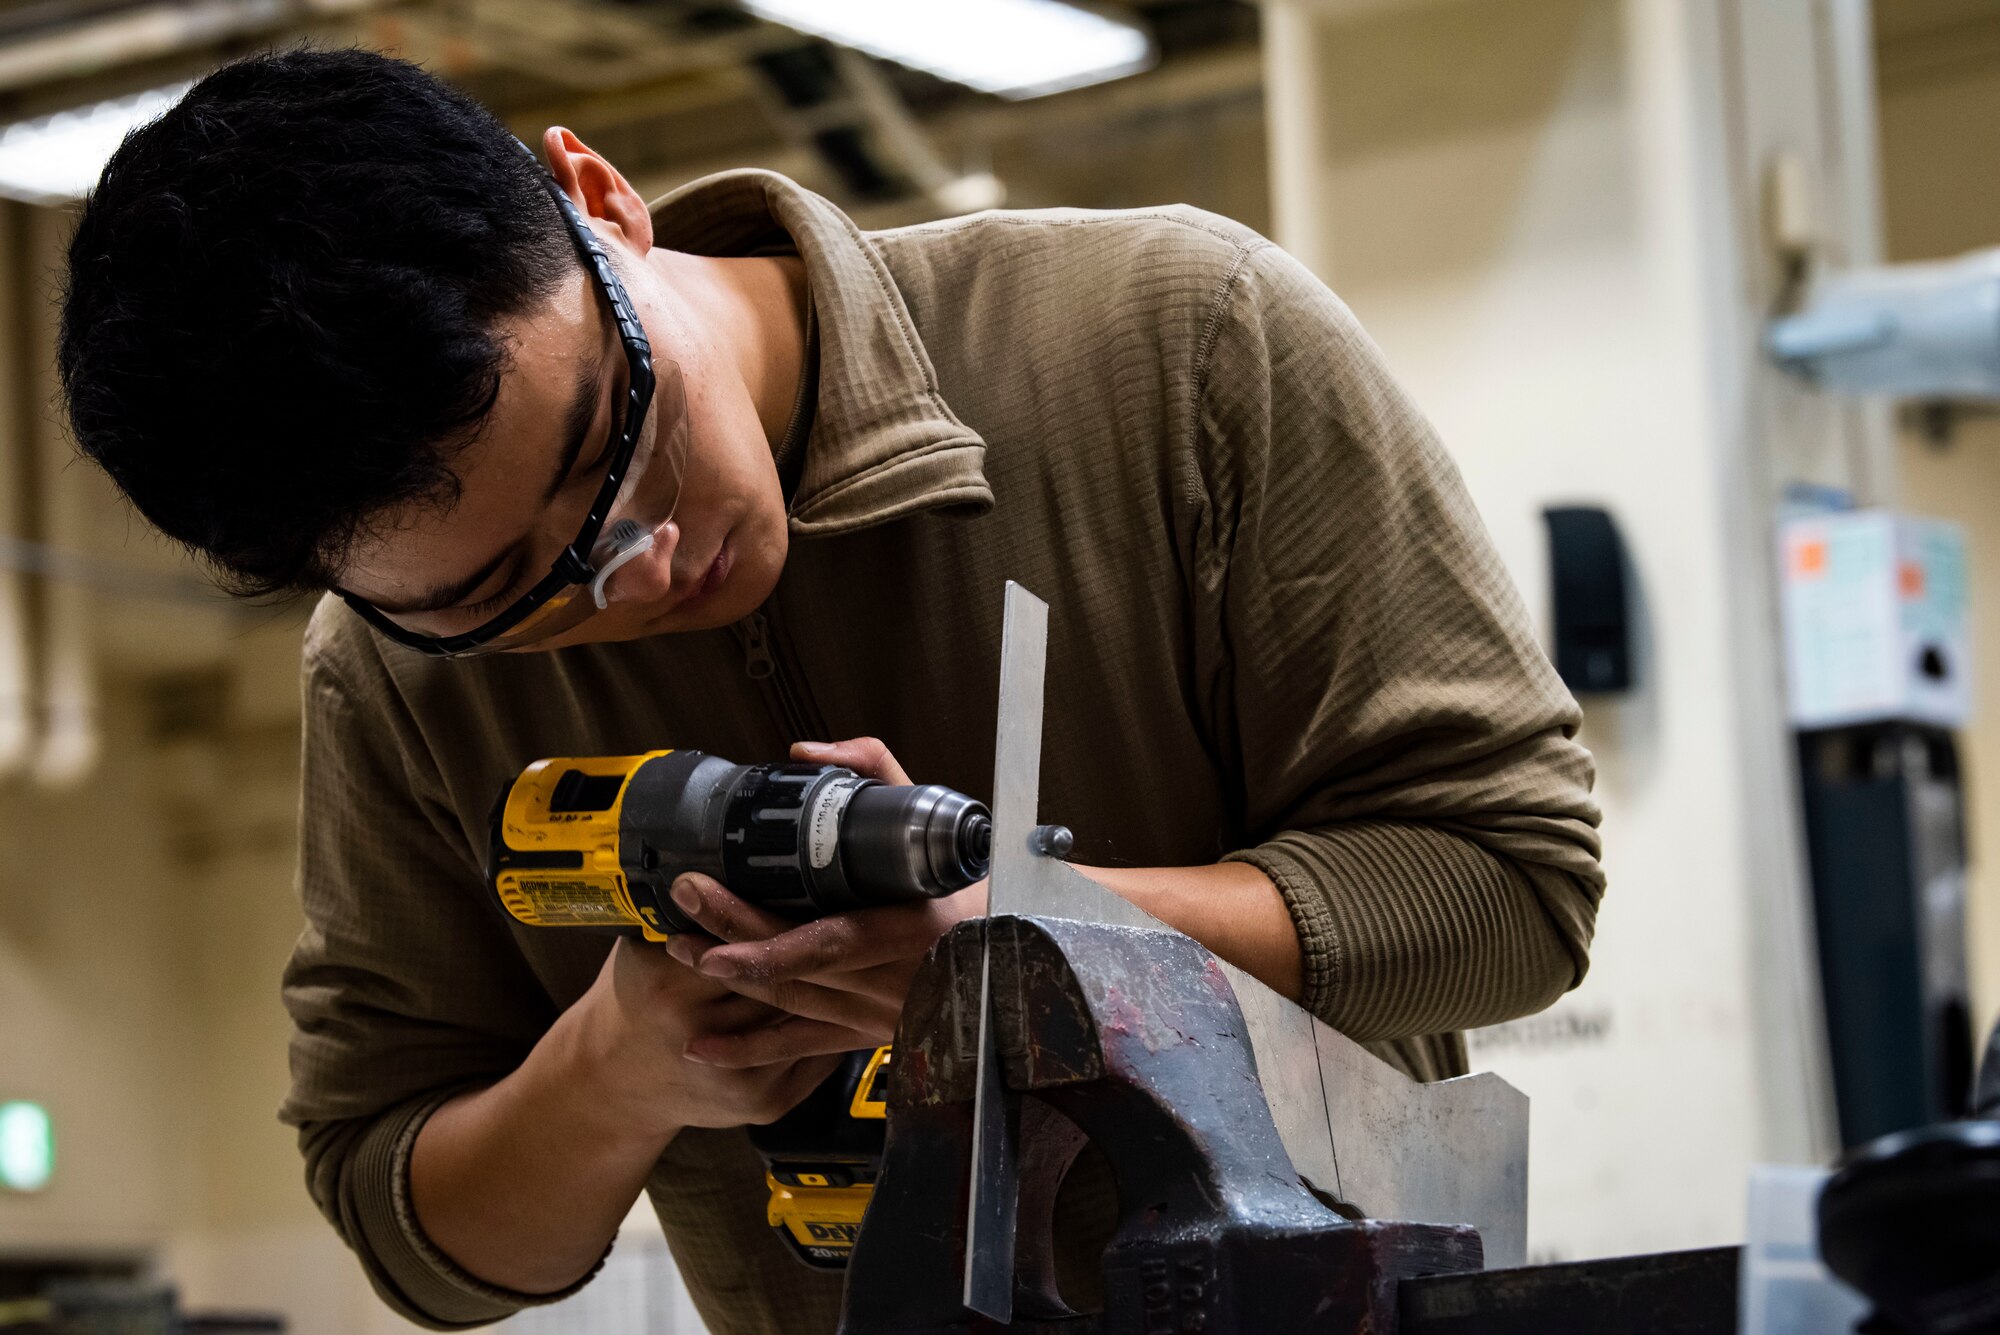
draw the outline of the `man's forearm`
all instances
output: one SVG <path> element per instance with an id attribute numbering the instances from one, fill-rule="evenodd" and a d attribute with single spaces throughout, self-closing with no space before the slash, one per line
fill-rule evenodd
<path id="1" fill-rule="evenodd" d="M 429 1240 L 467 1272 L 490 1284 L 528 1294 L 556 1293 L 584 1276 L 604 1253 L 672 1135 L 637 1125 L 606 1100 L 590 1074 L 590 1061 L 572 1014 L 556 1025 L 515 1072 L 492 1086 L 451 1100 L 430 1117 L 418 1137 L 411 1161 L 411 1191 L 418 1220 Z"/>
<path id="2" fill-rule="evenodd" d="M 1239 967 L 1288 998 L 1297 1001 L 1303 990 L 1303 958 L 1297 929 L 1279 888 L 1259 869 L 1243 863 L 1231 862 L 1205 866 L 1169 868 L 1114 868 L 1077 866 L 1077 870 L 1196 940 L 1224 960 Z"/>

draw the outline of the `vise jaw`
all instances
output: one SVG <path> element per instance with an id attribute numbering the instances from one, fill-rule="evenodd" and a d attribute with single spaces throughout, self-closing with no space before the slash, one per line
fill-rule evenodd
<path id="1" fill-rule="evenodd" d="M 1395 1287 L 1400 1278 L 1481 1268 L 1481 1237 L 1468 1225 L 1350 1219 L 1328 1206 L 1299 1178 L 1274 1122 L 1238 1000 L 1223 966 L 1199 944 L 1179 933 L 1058 918 L 1002 916 L 962 923 L 938 943 L 914 982 L 897 1039 L 883 1167 L 848 1272 L 842 1335 L 943 1335 L 977 1331 L 1045 1332 L 1049 1335 L 1272 1335 L 1276 1332 L 1387 1335 L 1394 1331 Z M 992 1023 L 1004 1077 L 1006 1125 L 1016 1148 L 1014 1319 L 1000 1325 L 967 1311 L 961 1289 L 977 1088 L 982 968 L 990 968 Z M 1053 1283 L 1049 1216 L 1057 1185 L 1086 1137 L 1107 1158 L 1116 1188 L 1120 1220 L 1102 1259 L 1103 1311 L 1083 1314 L 1068 1307 Z"/>

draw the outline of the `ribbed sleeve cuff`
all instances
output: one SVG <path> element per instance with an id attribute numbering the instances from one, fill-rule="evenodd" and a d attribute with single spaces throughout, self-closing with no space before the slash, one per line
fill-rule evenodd
<path id="1" fill-rule="evenodd" d="M 348 1171 L 350 1236 L 378 1293 L 403 1315 L 433 1329 L 462 1329 L 491 1323 L 528 1307 L 558 1302 L 577 1293 L 603 1266 L 603 1258 L 584 1276 L 563 1290 L 547 1294 L 530 1294 L 487 1283 L 460 1267 L 427 1237 L 420 1225 L 411 1198 L 410 1165 L 416 1141 L 428 1118 L 460 1091 L 450 1090 L 412 1101 L 381 1116 L 356 1146 Z"/>
<path id="2" fill-rule="evenodd" d="M 1546 1006 L 1577 980 L 1575 963 L 1527 878 L 1507 861 L 1470 841 L 1417 822 L 1360 822 L 1283 832 L 1263 844 L 1228 856 L 1261 869 L 1279 887 L 1300 937 L 1304 961 L 1303 1005 L 1323 1020 L 1358 1040 L 1372 1041 L 1442 1033 L 1528 1014 Z"/>
<path id="3" fill-rule="evenodd" d="M 1228 854 L 1221 861 L 1247 863 L 1262 872 L 1278 887 L 1299 937 L 1303 957 L 1302 1007 L 1330 1023 L 1342 973 L 1340 936 L 1328 895 L 1296 853 L 1286 848 L 1282 836 L 1266 844 Z"/>

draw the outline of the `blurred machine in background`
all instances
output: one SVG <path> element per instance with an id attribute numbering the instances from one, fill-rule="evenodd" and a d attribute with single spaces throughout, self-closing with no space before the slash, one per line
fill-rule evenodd
<path id="1" fill-rule="evenodd" d="M 1779 362 L 1830 390 L 1845 393 L 1893 395 L 1901 398 L 2000 397 L 2000 248 L 1975 253 L 1950 261 L 1880 266 L 1837 273 L 1817 283 L 1803 309 L 1772 322 L 1766 345 Z"/>
<path id="2" fill-rule="evenodd" d="M 1949 730 L 1900 720 L 1800 733 L 1801 772 L 1821 969 L 1841 1138 L 1850 1147 L 1886 1134 L 1964 1115 L 1971 1091 L 1973 1044 L 1966 963 L 1964 800 L 1956 742 Z"/>
<path id="3" fill-rule="evenodd" d="M 1967 963 L 1965 797 L 1955 730 L 1967 721 L 1972 693 L 1967 577 L 1963 535 L 1956 526 L 1874 510 L 1795 517 L 1784 526 L 1780 543 L 1789 715 L 1796 728 L 1818 956 L 1841 1142 L 1852 1147 L 1882 1135 L 1960 1116 L 1969 1105 L 1974 1047 Z"/>

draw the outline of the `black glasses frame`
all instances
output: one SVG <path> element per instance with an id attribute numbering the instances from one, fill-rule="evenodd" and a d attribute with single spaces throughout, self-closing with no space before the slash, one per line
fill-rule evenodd
<path id="1" fill-rule="evenodd" d="M 582 260 L 608 304 L 630 369 L 624 426 L 604 480 L 575 540 L 561 552 L 548 574 L 512 604 L 472 630 L 449 636 L 430 636 L 403 627 L 366 600 L 346 590 L 335 590 L 369 625 L 398 644 L 433 657 L 446 658 L 467 655 L 493 643 L 567 588 L 590 583 L 597 576 L 589 558 L 625 479 L 651 404 L 656 384 L 649 339 L 608 256 L 576 206 L 551 177 L 545 177 L 546 184 L 580 252 Z"/>

